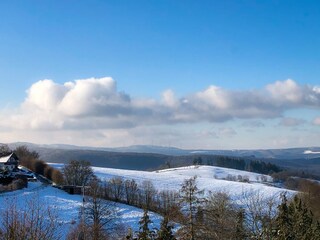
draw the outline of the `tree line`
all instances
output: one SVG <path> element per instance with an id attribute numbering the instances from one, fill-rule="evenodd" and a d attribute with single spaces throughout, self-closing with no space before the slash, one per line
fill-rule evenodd
<path id="1" fill-rule="evenodd" d="M 31 151 L 25 146 L 18 146 L 14 151 L 15 153 L 18 157 L 20 161 L 20 165 L 27 168 L 33 172 L 37 174 L 41 175 L 57 184 L 63 184 L 63 176 L 61 172 L 57 169 L 54 168 L 46 163 L 45 161 L 41 160 L 39 154 L 35 151 Z"/>
<path id="2" fill-rule="evenodd" d="M 267 163 L 263 161 L 257 160 L 248 160 L 240 157 L 222 156 L 216 155 L 218 156 L 213 156 L 207 159 L 205 163 L 201 156 L 197 157 L 194 158 L 193 163 L 195 165 L 205 165 L 203 164 L 214 166 L 229 168 L 248 171 L 250 172 L 254 172 L 264 174 L 270 174 L 278 172 L 280 172 L 282 169 L 278 166 L 269 162 Z"/>

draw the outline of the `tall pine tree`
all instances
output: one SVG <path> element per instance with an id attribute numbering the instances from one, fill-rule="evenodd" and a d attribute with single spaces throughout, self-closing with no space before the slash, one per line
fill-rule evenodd
<path id="1" fill-rule="evenodd" d="M 165 216 L 162 221 L 161 224 L 160 228 L 158 232 L 158 236 L 157 236 L 156 240 L 176 240 L 175 236 L 174 236 L 172 231 L 173 227 L 169 222 L 168 217 Z"/>
<path id="2" fill-rule="evenodd" d="M 138 240 L 152 240 L 153 238 L 153 233 L 149 228 L 149 224 L 153 223 L 152 222 L 149 217 L 147 208 L 146 210 L 145 208 L 144 211 L 142 218 L 139 222 L 140 228 L 138 234 Z"/>
<path id="3" fill-rule="evenodd" d="M 199 221 L 197 221 L 198 219 L 196 218 L 200 208 L 201 210 L 201 205 L 205 200 L 200 196 L 203 195 L 203 190 L 199 190 L 196 183 L 196 176 L 192 177 L 192 178 L 184 180 L 183 184 L 181 185 L 180 196 L 181 201 L 184 207 L 183 211 L 186 213 L 186 217 L 183 221 L 184 225 L 179 229 L 182 239 L 195 240 L 198 232 Z"/>
<path id="4" fill-rule="evenodd" d="M 312 213 L 301 200 L 296 195 L 290 204 L 284 195 L 282 201 L 282 202 L 279 206 L 279 212 L 275 222 L 274 236 L 273 240 L 305 240 L 318 239 L 320 231 L 318 223 L 314 222 Z"/>

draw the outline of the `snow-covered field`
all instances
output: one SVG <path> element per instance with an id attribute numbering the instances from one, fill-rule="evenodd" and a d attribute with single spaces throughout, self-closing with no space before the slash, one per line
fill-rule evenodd
<path id="1" fill-rule="evenodd" d="M 108 180 L 115 177 L 121 177 L 124 179 L 133 179 L 141 184 L 145 180 L 151 181 L 157 190 L 179 190 L 184 180 L 197 175 L 197 185 L 199 189 L 203 189 L 207 194 L 210 190 L 211 192 L 222 191 L 227 192 L 234 200 L 238 200 L 242 197 L 244 193 L 251 192 L 259 192 L 267 197 L 276 196 L 285 191 L 293 194 L 293 191 L 271 186 L 272 178 L 269 176 L 255 173 L 232 169 L 210 166 L 189 166 L 187 167 L 175 168 L 151 172 L 105 168 L 93 167 L 95 174 L 102 180 Z M 227 180 L 228 176 L 238 177 L 239 175 L 249 179 L 249 183 Z M 262 179 L 266 179 L 266 182 L 262 182 Z"/>
<path id="2" fill-rule="evenodd" d="M 54 213 L 57 216 L 59 224 L 59 228 L 64 239 L 71 228 L 75 226 L 79 221 L 79 211 L 82 204 L 82 197 L 78 195 L 71 195 L 59 189 L 49 186 L 45 186 L 38 182 L 30 182 L 28 188 L 8 193 L 0 194 L 0 213 L 13 203 L 17 205 L 17 209 L 24 209 L 26 205 L 31 201 L 44 207 L 48 206 Z M 123 204 L 116 204 L 117 211 L 119 215 L 115 222 L 127 229 L 130 227 L 134 231 L 138 231 L 139 225 L 138 223 L 143 214 L 143 210 Z M 161 219 L 159 215 L 150 212 L 149 215 L 153 223 L 150 227 L 159 227 Z"/>
<path id="3" fill-rule="evenodd" d="M 151 172 L 145 171 L 128 170 L 120 169 L 93 167 L 94 172 L 99 179 L 103 181 L 109 180 L 115 177 L 120 177 L 124 179 L 134 179 L 139 185 L 144 181 L 151 181 L 157 190 L 179 190 L 184 180 L 197 175 L 197 185 L 200 190 L 204 189 L 206 193 L 211 192 L 223 191 L 227 193 L 236 201 L 242 198 L 244 193 L 249 193 L 247 192 L 255 193 L 259 192 L 262 196 L 269 197 L 277 196 L 286 191 L 289 195 L 295 193 L 295 191 L 293 191 L 273 186 L 271 176 L 250 172 L 227 168 L 201 165 L 199 166 L 190 166 L 177 168 L 173 168 Z M 237 179 L 239 175 L 250 180 L 247 182 L 231 181 L 227 178 L 233 177 Z M 64 164 L 50 164 L 57 168 L 61 168 Z"/>
<path id="4" fill-rule="evenodd" d="M 284 189 L 271 186 L 272 178 L 264 175 L 237 170 L 225 168 L 209 166 L 190 166 L 188 167 L 175 168 L 151 172 L 94 167 L 93 169 L 98 178 L 105 181 L 115 177 L 120 177 L 124 179 L 133 179 L 139 184 L 146 180 L 151 181 L 157 190 L 179 190 L 184 180 L 197 175 L 197 185 L 199 189 L 204 189 L 206 193 L 218 191 L 224 191 L 230 194 L 233 200 L 238 201 L 242 198 L 244 193 L 253 192 L 260 192 L 264 197 L 277 196 L 286 190 L 290 194 L 295 192 Z M 51 208 L 55 210 L 62 228 L 62 235 L 65 235 L 74 224 L 78 222 L 79 214 L 79 210 L 82 204 L 82 197 L 78 195 L 70 195 L 65 192 L 50 186 L 45 186 L 40 183 L 36 183 L 30 182 L 28 188 L 23 190 L 2 194 L 0 194 L 0 211 L 5 209 L 8 202 L 12 202 L 16 201 L 17 207 L 22 207 L 30 200 Z M 138 223 L 144 211 L 140 209 L 122 204 L 116 204 L 120 214 L 116 222 L 123 224 L 126 228 L 130 227 L 134 231 L 138 231 Z M 158 214 L 150 213 L 151 220 L 155 223 L 152 227 L 159 227 L 161 218 Z M 226 180 L 231 178 L 240 176 L 249 179 L 249 182 L 242 182 Z M 56 168 L 60 168 L 64 165 L 58 164 L 50 164 Z"/>

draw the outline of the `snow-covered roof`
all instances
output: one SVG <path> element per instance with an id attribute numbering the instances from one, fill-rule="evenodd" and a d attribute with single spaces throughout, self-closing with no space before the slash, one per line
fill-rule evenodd
<path id="1" fill-rule="evenodd" d="M 9 154 L 11 155 L 5 156 L 0 158 L 0 163 L 7 163 L 10 159 L 11 157 L 15 157 L 14 153 Z"/>

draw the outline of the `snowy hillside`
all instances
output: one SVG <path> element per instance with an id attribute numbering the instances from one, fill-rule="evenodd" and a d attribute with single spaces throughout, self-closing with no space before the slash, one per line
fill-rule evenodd
<path id="1" fill-rule="evenodd" d="M 151 181 L 158 190 L 179 190 L 183 181 L 191 177 L 197 176 L 198 189 L 203 189 L 207 192 L 224 191 L 230 194 L 235 201 L 241 198 L 244 192 L 260 192 L 267 197 L 277 195 L 284 191 L 293 192 L 289 190 L 275 187 L 268 184 L 273 180 L 270 176 L 232 169 L 210 166 L 190 166 L 188 167 L 175 168 L 151 172 L 103 168 L 93 167 L 95 174 L 102 180 L 107 180 L 116 177 L 121 177 L 125 179 L 133 179 L 140 183 L 146 180 Z M 226 180 L 227 177 L 238 177 L 239 175 L 243 177 L 248 177 L 250 182 L 242 182 Z M 267 183 L 261 183 L 261 177 L 267 179 Z"/>
<path id="2" fill-rule="evenodd" d="M 229 177 L 227 176 L 237 176 L 248 177 L 249 181 L 252 182 L 262 182 L 264 178 L 265 178 L 267 182 L 272 182 L 272 177 L 271 177 L 267 175 L 250 172 L 233 169 L 220 167 L 210 166 L 188 166 L 190 167 L 185 167 L 168 169 L 157 171 L 160 173 L 167 173 L 169 174 L 173 172 L 178 175 L 180 175 L 190 177 L 196 175 L 201 178 L 208 178 L 225 179 Z"/>
<path id="3" fill-rule="evenodd" d="M 30 182 L 27 189 L 19 190 L 18 191 L 0 194 L 0 212 L 4 211 L 10 204 L 14 203 L 17 205 L 17 209 L 24 209 L 29 201 L 31 201 L 43 207 L 49 206 L 57 217 L 61 230 L 61 235 L 65 237 L 71 228 L 78 223 L 79 211 L 82 204 L 82 197 L 79 195 L 71 195 L 59 189 L 49 186 L 45 186 L 38 182 Z M 123 204 L 118 204 L 116 205 L 119 215 L 115 222 L 120 225 L 125 226 L 125 229 L 132 228 L 133 232 L 139 230 L 138 223 L 143 214 L 143 210 Z M 161 219 L 159 215 L 149 212 L 150 217 L 153 222 L 152 226 L 159 227 Z"/>
<path id="4" fill-rule="evenodd" d="M 267 197 L 278 196 L 283 192 L 294 193 L 294 191 L 276 187 L 271 185 L 272 179 L 270 176 L 261 174 L 226 168 L 211 166 L 202 166 L 192 166 L 168 169 L 150 172 L 144 171 L 128 170 L 108 168 L 93 167 L 94 172 L 99 179 L 104 180 L 108 180 L 115 177 L 120 177 L 124 179 L 134 179 L 137 183 L 141 183 L 146 180 L 151 181 L 157 190 L 179 190 L 184 180 L 194 176 L 197 176 L 198 189 L 203 189 L 207 192 L 224 191 L 230 194 L 234 200 L 238 200 L 242 197 L 244 193 L 251 192 L 259 192 Z M 249 182 L 230 181 L 229 178 L 238 178 L 238 176 L 242 176 L 242 178 L 248 178 Z M 52 164 L 54 167 L 61 168 L 63 164 Z"/>
<path id="5" fill-rule="evenodd" d="M 286 190 L 289 194 L 295 192 L 284 189 L 271 186 L 272 178 L 269 176 L 243 171 L 225 168 L 209 166 L 191 166 L 187 167 L 175 168 L 151 172 L 127 170 L 93 167 L 94 173 L 102 180 L 108 180 L 115 177 L 120 177 L 124 179 L 133 179 L 139 184 L 146 180 L 151 181 L 157 190 L 179 190 L 184 180 L 197 175 L 197 183 L 199 189 L 204 189 L 206 193 L 218 191 L 224 191 L 230 194 L 233 200 L 237 201 L 242 198 L 244 193 L 253 192 L 257 192 L 261 193 L 263 197 L 280 196 L 278 195 Z M 71 195 L 59 189 L 36 182 L 29 182 L 29 188 L 8 193 L 0 194 L 0 211 L 4 211 L 10 203 L 16 203 L 18 209 L 23 209 L 28 201 L 36 202 L 40 206 L 48 206 L 55 211 L 59 223 L 61 228 L 61 235 L 66 236 L 70 229 L 78 223 L 80 206 L 82 206 L 82 197 L 78 195 Z M 134 231 L 138 231 L 138 223 L 143 213 L 141 209 L 122 204 L 117 204 L 117 209 L 120 214 L 115 222 L 121 225 L 126 229 L 130 228 Z M 159 227 L 161 216 L 150 212 L 150 216 L 153 223 L 152 227 Z M 63 164 L 50 164 L 57 168 L 61 168 Z M 236 181 L 240 178 L 249 180 L 249 182 L 242 182 Z"/>

